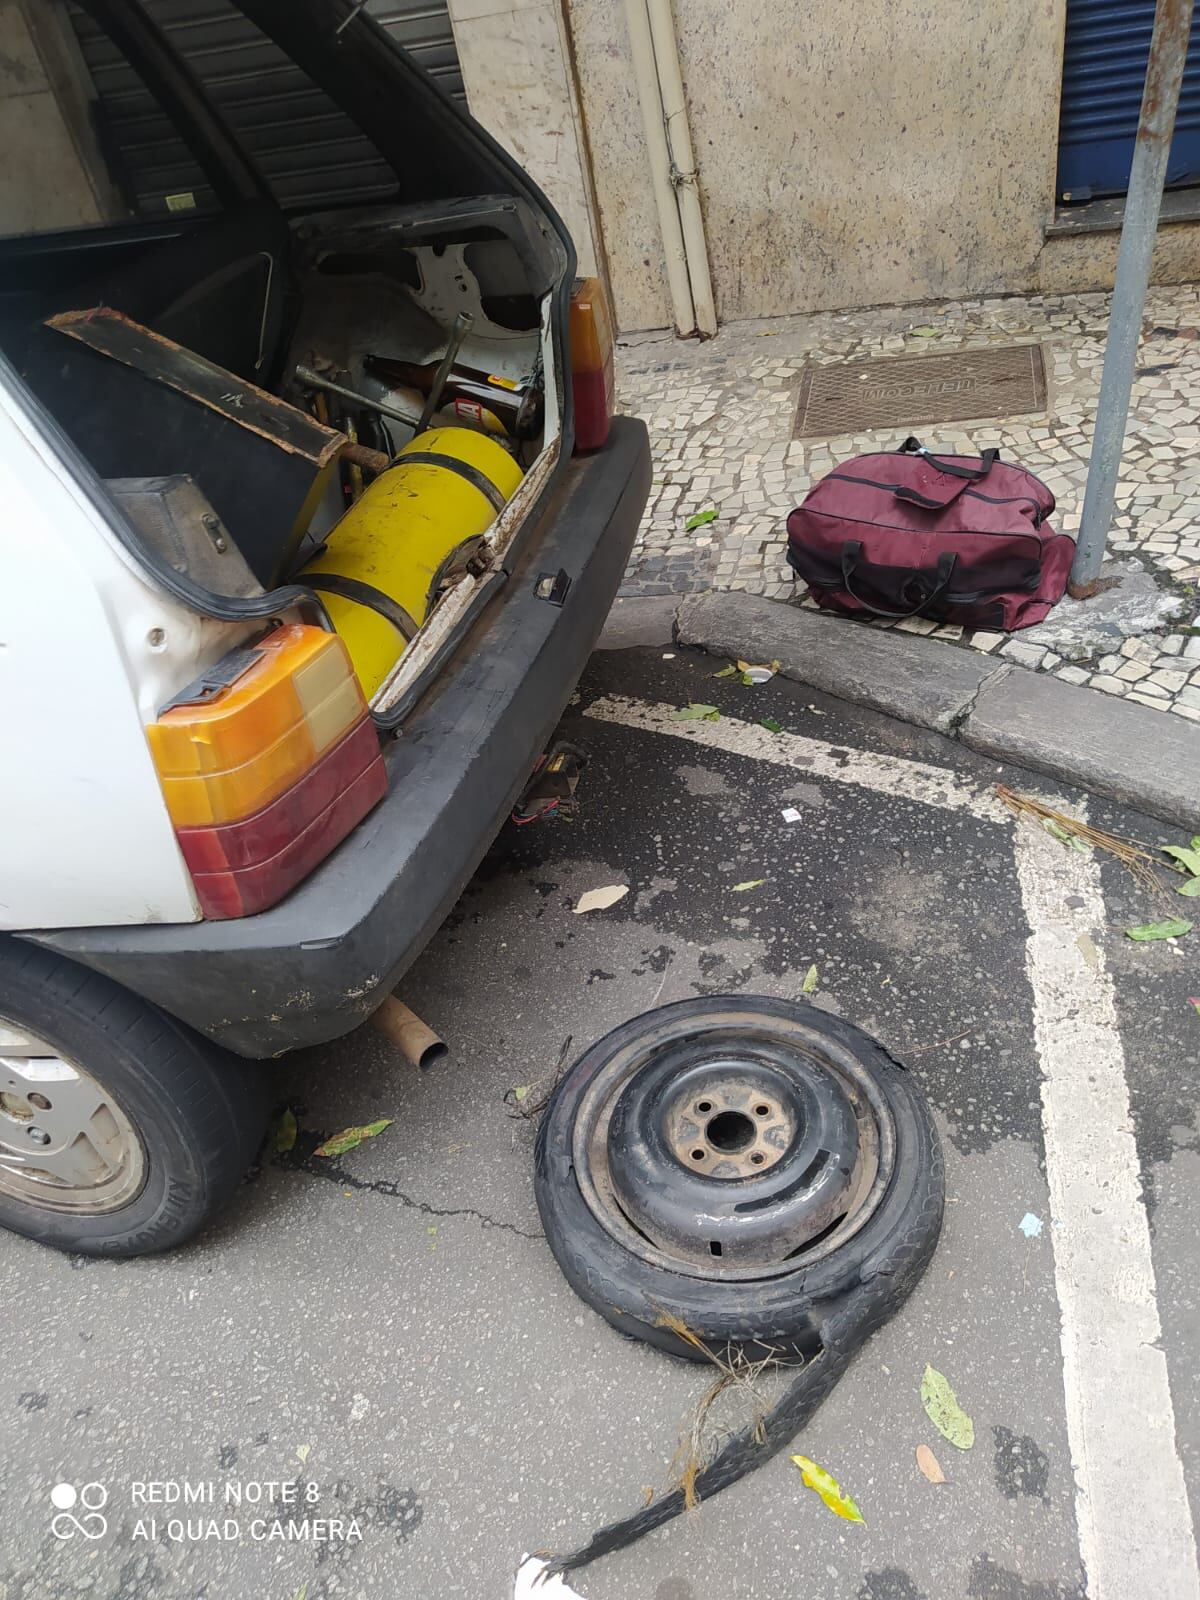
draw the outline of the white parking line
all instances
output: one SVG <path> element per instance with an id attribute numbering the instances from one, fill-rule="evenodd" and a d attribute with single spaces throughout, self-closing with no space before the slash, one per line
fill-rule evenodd
<path id="1" fill-rule="evenodd" d="M 1161 1600 L 1200 1600 L 1200 1574 L 1160 1333 L 1153 1262 L 1111 976 L 1091 936 L 1106 920 L 1097 862 L 1063 847 L 1028 822 L 1013 828 L 1017 875 L 1029 932 L 1026 967 L 1033 994 L 1033 1027 L 1043 1078 L 1043 1124 L 1062 1350 L 1066 1416 L 1075 1476 L 1078 1535 L 1091 1600 L 1129 1600 L 1152 1592 Z M 672 720 L 676 707 L 609 696 L 588 706 L 586 716 L 918 802 L 1005 823 L 1012 820 L 990 794 L 935 765 L 830 744 L 722 716 L 718 722 Z"/>
<path id="2" fill-rule="evenodd" d="M 1030 930 L 1025 963 L 1033 992 L 1036 1045 L 1043 1071 L 1042 1108 L 1069 1435 L 1075 1467 L 1078 1532 L 1092 1600 L 1125 1600 L 1152 1592 L 1160 1600 L 1196 1600 L 1200 1595 L 1196 1546 L 1176 1437 L 1166 1358 L 1162 1349 L 1154 1270 L 1112 981 L 1094 933 L 1106 923 L 1098 864 L 1027 825 L 1014 830 L 1017 872 Z"/>
<path id="3" fill-rule="evenodd" d="M 965 811 L 998 822 L 1008 815 L 988 791 L 960 780 L 952 771 L 923 762 L 866 751 L 848 751 L 813 738 L 784 732 L 773 733 L 759 725 L 721 716 L 720 721 L 675 721 L 678 706 L 642 702 L 612 695 L 592 703 L 585 711 L 588 717 L 620 724 L 643 731 L 664 734 L 689 742 L 789 768 L 810 775 L 924 803 L 942 809 Z"/>

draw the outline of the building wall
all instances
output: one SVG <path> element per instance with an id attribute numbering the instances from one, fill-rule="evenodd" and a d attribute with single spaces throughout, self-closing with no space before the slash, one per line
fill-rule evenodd
<path id="1" fill-rule="evenodd" d="M 1052 213 L 1066 0 L 675 0 L 675 22 L 698 162 L 715 294 L 721 320 L 995 293 L 1109 287 L 1115 251 L 1114 237 L 1045 239 Z M 662 253 L 621 0 L 567 0 L 600 220 L 619 323 L 625 331 L 670 323 Z M 1200 266 L 1200 229 L 1185 224 L 1164 231 L 1159 276 L 1192 277 Z"/>
<path id="2" fill-rule="evenodd" d="M 575 242 L 581 271 L 587 275 L 596 271 L 597 253 L 593 239 L 588 179 L 561 0 L 449 0 L 449 9 L 469 107 L 475 116 L 533 177 L 562 216 Z"/>

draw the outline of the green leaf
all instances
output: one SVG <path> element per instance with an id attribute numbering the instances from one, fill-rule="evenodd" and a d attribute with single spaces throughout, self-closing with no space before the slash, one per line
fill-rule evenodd
<path id="1" fill-rule="evenodd" d="M 1163 847 L 1163 853 L 1174 858 L 1190 876 L 1200 878 L 1200 849 L 1174 846 Z"/>
<path id="2" fill-rule="evenodd" d="M 927 1365 L 921 1382 L 920 1393 L 925 1411 L 939 1432 L 959 1450 L 968 1450 L 974 1445 L 974 1427 L 972 1419 L 963 1411 L 950 1384 L 943 1374 Z"/>
<path id="3" fill-rule="evenodd" d="M 816 992 L 819 982 L 819 974 L 817 964 L 811 964 L 801 985 L 801 993 L 807 995 Z"/>
<path id="4" fill-rule="evenodd" d="M 714 720 L 720 714 L 715 706 L 696 703 L 690 703 L 673 712 L 672 721 Z"/>
<path id="5" fill-rule="evenodd" d="M 298 1131 L 297 1120 L 290 1107 L 285 1107 L 277 1124 L 275 1136 L 275 1149 L 277 1153 L 283 1154 L 291 1151 L 296 1143 Z"/>
<path id="6" fill-rule="evenodd" d="M 1195 850 L 1200 850 L 1200 835 L 1191 837 L 1191 848 Z"/>
<path id="7" fill-rule="evenodd" d="M 1198 1015 L 1200 1015 L 1200 997 L 1189 997 L 1187 1003 L 1193 1007 Z"/>
<path id="8" fill-rule="evenodd" d="M 911 336 L 927 338 L 936 336 L 940 330 L 933 326 L 925 325 L 911 328 L 909 332 Z"/>
<path id="9" fill-rule="evenodd" d="M 1127 936 L 1136 941 L 1143 942 L 1162 940 L 1181 937 L 1191 931 L 1193 923 L 1183 919 L 1173 918 L 1124 930 Z"/>
<path id="10" fill-rule="evenodd" d="M 724 668 L 712 675 L 716 678 L 720 679 L 735 675 L 739 670 L 737 666 L 733 664 L 729 664 Z"/>
<path id="11" fill-rule="evenodd" d="M 853 1498 L 843 1490 L 837 1480 L 825 1469 L 804 1455 L 792 1455 L 791 1460 L 800 1469 L 805 1485 L 816 1492 L 827 1507 L 837 1515 L 851 1522 L 865 1525 L 864 1520 Z"/>
<path id="12" fill-rule="evenodd" d="M 775 719 L 771 717 L 765 717 L 760 719 L 760 725 L 768 731 L 774 733 L 778 733 L 782 732 L 782 725 Z"/>
<path id="13" fill-rule="evenodd" d="M 743 686 L 755 686 L 756 680 L 751 676 L 749 672 L 742 672 L 740 675 L 740 680 Z"/>
<path id="14" fill-rule="evenodd" d="M 513 1088 L 511 1092 L 516 1103 L 520 1104 L 527 1098 L 531 1091 L 532 1085 L 527 1084 Z"/>
<path id="15" fill-rule="evenodd" d="M 1080 853 L 1091 854 L 1091 848 L 1085 841 L 1052 818 L 1041 819 L 1041 824 L 1044 830 L 1057 840 L 1066 846 L 1075 850 Z"/>
<path id="16" fill-rule="evenodd" d="M 767 881 L 761 878 L 753 880 L 747 880 L 734 885 L 732 892 L 745 892 L 757 888 Z"/>
<path id="17" fill-rule="evenodd" d="M 1200 896 L 1200 877 L 1192 877 L 1177 890 L 1178 895 L 1194 897 Z"/>
<path id="18" fill-rule="evenodd" d="M 366 1140 L 376 1137 L 389 1127 L 394 1119 L 386 1118 L 366 1124 L 349 1127 L 327 1139 L 314 1151 L 314 1155 L 320 1157 L 333 1157 L 341 1155 L 356 1147 Z"/>
<path id="19" fill-rule="evenodd" d="M 688 518 L 685 524 L 685 531 L 692 531 L 716 520 L 718 514 L 716 509 L 710 508 L 695 514 Z"/>

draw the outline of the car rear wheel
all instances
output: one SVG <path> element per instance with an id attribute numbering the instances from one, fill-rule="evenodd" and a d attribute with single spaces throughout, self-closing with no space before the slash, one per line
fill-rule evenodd
<path id="1" fill-rule="evenodd" d="M 75 963 L 12 939 L 0 944 L 0 1225 L 55 1248 L 96 1256 L 132 1256 L 168 1249 L 193 1236 L 213 1217 L 237 1187 L 261 1142 L 269 1106 L 263 1068 L 227 1055 L 142 999 Z"/>

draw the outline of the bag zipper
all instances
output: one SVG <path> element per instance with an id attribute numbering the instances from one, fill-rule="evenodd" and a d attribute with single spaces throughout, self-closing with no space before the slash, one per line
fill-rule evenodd
<path id="1" fill-rule="evenodd" d="M 1013 469 L 1021 472 L 1042 488 L 1050 499 L 1052 503 L 1047 515 L 1057 507 L 1056 497 L 1046 484 L 1026 466 L 998 460 L 996 464 L 1009 466 Z M 901 451 L 877 452 L 878 454 L 893 455 L 903 455 L 908 459 L 912 459 L 917 453 L 929 459 L 931 453 L 924 446 L 920 452 Z"/>
<path id="2" fill-rule="evenodd" d="M 797 510 L 824 517 L 831 520 L 874 528 L 885 528 L 893 532 L 915 538 L 921 536 L 917 530 L 879 522 L 873 519 L 851 517 L 843 513 L 826 511 L 803 503 Z M 960 536 L 1022 539 L 1034 543 L 1041 559 L 1045 542 L 1037 532 L 1026 530 L 1014 530 L 1010 532 L 995 530 L 960 530 L 959 534 L 945 533 L 938 536 L 949 540 Z M 857 479 L 852 481 L 863 483 L 868 480 Z"/>
<path id="3" fill-rule="evenodd" d="M 1041 518 L 1041 509 L 1030 495 L 1007 497 L 992 497 L 972 488 L 965 488 L 954 499 L 966 497 L 976 498 L 991 504 L 1012 504 L 1029 503 L 1036 517 Z M 862 484 L 870 487 L 895 493 L 910 486 L 899 484 L 888 484 L 851 476 L 843 473 L 831 472 L 823 481 L 839 481 Z M 945 509 L 934 502 L 926 502 L 928 509 Z"/>

